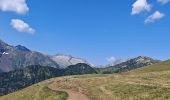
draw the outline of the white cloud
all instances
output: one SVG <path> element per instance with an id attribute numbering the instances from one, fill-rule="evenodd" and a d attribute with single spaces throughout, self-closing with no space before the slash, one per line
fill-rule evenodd
<path id="1" fill-rule="evenodd" d="M 128 60 L 129 59 L 118 59 L 114 57 L 111 57 L 107 58 L 107 60 L 108 64 L 113 66 L 114 65 L 119 64 Z"/>
<path id="2" fill-rule="evenodd" d="M 107 58 L 107 61 L 110 63 L 112 63 L 116 61 L 116 58 L 114 57 L 111 57 Z"/>
<path id="3" fill-rule="evenodd" d="M 164 5 L 165 4 L 169 3 L 170 1 L 170 0 L 158 0 L 158 2 Z"/>
<path id="4" fill-rule="evenodd" d="M 28 24 L 23 21 L 19 19 L 12 19 L 11 22 L 12 27 L 18 31 L 18 32 L 22 32 L 34 34 L 35 32 L 35 30 L 28 25 Z"/>
<path id="5" fill-rule="evenodd" d="M 153 14 L 146 18 L 145 23 L 152 23 L 156 21 L 154 20 L 158 20 L 164 17 L 165 15 L 165 14 L 158 11 L 155 11 Z"/>
<path id="6" fill-rule="evenodd" d="M 26 3 L 26 0 L 0 0 L 0 10 L 5 11 L 10 11 L 15 12 L 19 14 L 26 14 L 29 10 L 29 9 Z"/>
<path id="7" fill-rule="evenodd" d="M 131 14 L 134 15 L 138 14 L 144 11 L 150 11 L 152 7 L 151 4 L 148 3 L 147 0 L 137 0 L 132 6 L 132 10 Z"/>

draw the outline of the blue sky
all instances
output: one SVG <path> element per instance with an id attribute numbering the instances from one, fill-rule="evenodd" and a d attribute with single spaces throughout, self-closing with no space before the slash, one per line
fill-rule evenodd
<path id="1" fill-rule="evenodd" d="M 15 10 L 15 4 L 12 10 L 9 8 L 3 9 L 0 4 L 0 38 L 10 44 L 15 45 L 19 44 L 23 45 L 32 50 L 39 51 L 43 53 L 53 55 L 58 53 L 69 54 L 78 57 L 86 59 L 91 63 L 96 64 L 108 64 L 107 59 L 115 57 L 116 58 L 128 58 L 135 57 L 141 55 L 153 57 L 159 59 L 166 59 L 170 58 L 170 43 L 170 28 L 170 15 L 169 11 L 170 7 L 170 3 L 163 4 L 163 2 L 155 0 L 88 0 L 27 0 L 25 3 L 25 0 L 17 0 L 22 2 L 21 6 L 26 8 L 24 9 Z M 19 23 L 23 23 L 29 25 L 23 30 L 17 30 L 18 27 L 14 25 L 18 22 Z M 139 5 L 141 9 L 134 9 L 138 7 Z M 13 2 L 13 0 L 6 0 L 10 2 Z M 1 3 L 5 0 L 0 0 Z M 14 23 L 12 25 L 12 18 Z M 9 5 L 6 7 L 10 7 Z M 133 9 L 134 11 L 132 15 Z"/>

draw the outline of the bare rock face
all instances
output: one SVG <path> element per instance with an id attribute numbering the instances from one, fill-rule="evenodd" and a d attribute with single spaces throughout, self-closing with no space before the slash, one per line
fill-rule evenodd
<path id="1" fill-rule="evenodd" d="M 57 63 L 52 60 L 52 59 L 45 55 L 41 54 L 42 53 L 32 51 L 23 46 L 19 45 L 17 46 L 13 46 L 9 45 L 1 40 L 0 41 L 0 71 L 3 72 L 7 72 L 17 69 L 25 67 L 31 65 L 37 65 L 48 66 L 55 67 L 55 68 L 59 67 Z"/>
<path id="2" fill-rule="evenodd" d="M 87 64 L 89 63 L 85 60 L 80 58 L 76 58 L 72 56 L 68 55 L 60 54 L 58 54 L 54 56 L 49 57 L 58 64 L 60 64 L 58 65 L 62 68 L 65 68 L 71 65 L 75 65 L 79 63 L 83 63 Z"/>

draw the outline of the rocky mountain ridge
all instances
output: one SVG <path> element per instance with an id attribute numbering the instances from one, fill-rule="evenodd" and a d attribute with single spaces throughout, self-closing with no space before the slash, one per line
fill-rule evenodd
<path id="1" fill-rule="evenodd" d="M 8 72 L 17 69 L 23 68 L 27 66 L 34 65 L 48 66 L 56 68 L 65 68 L 71 65 L 74 65 L 80 63 L 84 63 L 88 64 L 87 61 L 86 61 L 82 59 L 73 57 L 73 56 L 61 54 L 55 55 L 53 56 L 45 55 L 39 52 L 29 50 L 29 49 L 25 47 L 20 45 L 14 46 L 10 45 L 6 43 L 1 40 L 0 41 L 0 72 Z"/>
<path id="2" fill-rule="evenodd" d="M 138 56 L 138 57 L 130 59 L 126 61 L 119 64 L 113 66 L 109 66 L 104 68 L 97 68 L 98 72 L 101 73 L 105 73 L 103 74 L 109 73 L 107 74 L 112 73 L 114 73 L 128 71 L 142 67 L 154 64 L 161 62 L 162 61 L 158 60 L 148 57 L 144 56 Z"/>
<path id="3" fill-rule="evenodd" d="M 87 64 L 89 63 L 85 60 L 81 58 L 77 58 L 70 55 L 61 54 L 57 54 L 53 56 L 50 56 L 50 58 L 58 64 L 59 64 L 61 68 L 65 68 L 71 65 L 75 65 L 79 63 L 83 63 Z"/>
<path id="4" fill-rule="evenodd" d="M 39 52 L 32 51 L 23 46 L 19 45 L 17 46 L 13 46 L 9 45 L 1 40 L 0 41 L 0 70 L 4 72 L 8 72 L 13 70 L 18 69 L 31 65 L 38 65 L 51 66 L 58 69 L 59 65 L 52 60 L 47 56 L 46 56 Z"/>

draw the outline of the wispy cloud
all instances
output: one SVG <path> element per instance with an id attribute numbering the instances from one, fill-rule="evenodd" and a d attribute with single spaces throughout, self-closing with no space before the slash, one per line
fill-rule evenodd
<path id="1" fill-rule="evenodd" d="M 35 33 L 35 29 L 31 28 L 28 24 L 23 21 L 19 19 L 12 19 L 11 22 L 12 27 L 18 31 L 19 32 L 29 33 L 34 34 Z"/>
<path id="2" fill-rule="evenodd" d="M 160 19 L 164 17 L 165 15 L 165 14 L 158 11 L 155 11 L 153 14 L 146 18 L 145 23 L 151 23 L 155 22 L 155 21 Z"/>
<path id="3" fill-rule="evenodd" d="M 119 64 L 128 60 L 129 59 L 118 59 L 112 56 L 112 57 L 107 58 L 107 61 L 109 65 L 114 65 Z"/>
<path id="4" fill-rule="evenodd" d="M 170 1 L 170 0 L 158 0 L 158 2 L 164 5 L 165 4 L 169 3 Z"/>
<path id="5" fill-rule="evenodd" d="M 134 15 L 138 14 L 145 11 L 150 11 L 152 7 L 153 6 L 146 1 L 148 0 L 137 0 L 132 6 L 132 10 L 131 14 Z"/>
<path id="6" fill-rule="evenodd" d="M 29 10 L 29 9 L 26 3 L 26 0 L 0 0 L 0 10 L 3 11 L 10 11 L 15 12 L 19 14 L 26 14 Z"/>
<path id="7" fill-rule="evenodd" d="M 114 57 L 109 57 L 108 59 L 107 57 L 107 62 L 112 63 L 116 61 L 116 58 Z"/>

